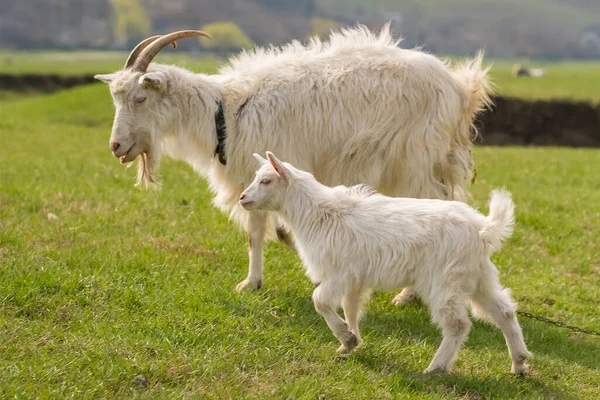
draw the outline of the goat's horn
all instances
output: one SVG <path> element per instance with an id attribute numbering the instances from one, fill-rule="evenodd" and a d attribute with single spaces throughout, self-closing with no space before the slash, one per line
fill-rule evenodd
<path id="1" fill-rule="evenodd" d="M 183 38 L 195 36 L 201 36 L 211 38 L 210 35 L 202 31 L 190 30 L 181 31 L 175 32 L 165 35 L 154 41 L 143 50 L 133 65 L 134 70 L 142 72 L 146 72 L 149 65 L 157 54 L 166 46 L 170 43 L 175 44 L 176 41 Z"/>
<path id="2" fill-rule="evenodd" d="M 133 49 L 128 58 L 125 64 L 125 69 L 132 67 L 141 52 L 149 45 L 162 36 L 160 35 L 156 35 L 146 39 L 141 42 Z M 171 44 L 175 49 L 177 47 L 176 42 L 173 41 Z"/>
<path id="3" fill-rule="evenodd" d="M 160 35 L 156 35 L 146 39 L 142 41 L 132 50 L 127 59 L 125 65 L 124 69 L 130 68 L 134 63 L 138 57 L 141 52 L 150 44 L 162 36 Z"/>

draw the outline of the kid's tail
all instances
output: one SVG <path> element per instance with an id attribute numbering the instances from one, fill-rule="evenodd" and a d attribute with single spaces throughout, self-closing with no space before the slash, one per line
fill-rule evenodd
<path id="1" fill-rule="evenodd" d="M 514 204 L 511 198 L 511 193 L 503 189 L 501 190 L 493 190 L 490 195 L 489 207 L 490 211 L 485 220 L 484 225 L 479 234 L 490 254 L 495 250 L 500 250 L 503 241 L 510 237 L 513 231 L 514 221 Z"/>

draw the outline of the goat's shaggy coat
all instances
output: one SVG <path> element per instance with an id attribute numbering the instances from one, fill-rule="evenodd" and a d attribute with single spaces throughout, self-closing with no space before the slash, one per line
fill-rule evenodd
<path id="1" fill-rule="evenodd" d="M 471 303 L 476 316 L 489 318 L 503 330 L 509 350 L 513 373 L 526 373 L 525 359 L 529 356 L 515 312 L 516 308 L 507 290 L 500 286 L 496 268 L 489 257 L 513 231 L 514 205 L 507 191 L 492 191 L 490 203 L 490 214 L 486 217 L 462 202 L 424 199 L 392 198 L 378 194 L 363 186 L 330 188 L 321 184 L 310 174 L 278 160 L 268 151 L 269 164 L 265 159 L 254 181 L 241 195 L 240 204 L 248 210 L 277 211 L 291 231 L 309 277 L 318 286 L 313 293 L 314 304 L 342 345 L 340 351 L 349 351 L 360 343 L 359 320 L 363 303 L 367 300 L 371 289 L 394 290 L 409 284 L 430 308 L 432 320 L 444 330 L 442 343 L 426 372 L 439 370 L 448 371 L 469 331 L 471 325 L 466 306 Z M 342 305 L 346 321 L 340 318 L 336 311 Z"/>
<path id="2" fill-rule="evenodd" d="M 367 183 L 386 195 L 395 196 L 465 200 L 473 166 L 470 148 L 470 132 L 475 114 L 490 103 L 487 69 L 482 69 L 482 54 L 454 70 L 433 56 L 417 50 L 400 49 L 386 27 L 378 36 L 361 27 L 333 34 L 327 43 L 314 38 L 306 47 L 296 41 L 281 49 L 259 49 L 236 56 L 216 75 L 194 74 L 178 67 L 152 64 L 145 73 L 127 69 L 97 78 L 109 83 L 116 109 L 111 141 L 115 155 L 127 163 L 142 153 L 138 179 L 152 181 L 162 153 L 184 160 L 208 178 L 218 207 L 229 214 L 250 234 L 250 274 L 237 288 L 260 287 L 263 276 L 262 243 L 265 237 L 274 238 L 279 222 L 266 212 L 245 212 L 236 202 L 243 189 L 252 181 L 254 160 L 251 153 L 273 150 L 299 167 L 312 172 L 321 182 L 330 185 Z M 219 104 L 224 108 L 227 133 L 225 144 L 226 166 L 213 156 L 217 141 L 214 118 Z"/>

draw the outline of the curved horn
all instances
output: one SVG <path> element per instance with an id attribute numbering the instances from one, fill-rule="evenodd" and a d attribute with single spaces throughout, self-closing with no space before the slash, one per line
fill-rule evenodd
<path id="1" fill-rule="evenodd" d="M 211 36 L 203 31 L 190 30 L 181 31 L 175 32 L 165 35 L 154 41 L 144 49 L 133 65 L 134 70 L 142 72 L 146 72 L 149 64 L 162 49 L 170 43 L 174 43 L 178 40 L 183 38 L 195 36 L 201 36 L 211 38 Z"/>
<path id="2" fill-rule="evenodd" d="M 125 64 L 125 69 L 132 67 L 141 52 L 152 43 L 163 35 L 156 35 L 146 39 L 141 42 L 133 49 L 128 58 Z M 173 48 L 177 47 L 175 40 L 170 44 L 172 44 Z"/>
<path id="3" fill-rule="evenodd" d="M 146 39 L 142 41 L 132 50 L 127 59 L 125 65 L 124 69 L 130 68 L 134 63 L 138 57 L 141 52 L 150 44 L 162 36 L 160 35 L 156 35 Z"/>

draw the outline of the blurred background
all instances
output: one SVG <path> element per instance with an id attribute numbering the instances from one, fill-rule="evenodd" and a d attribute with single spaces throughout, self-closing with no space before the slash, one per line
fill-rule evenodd
<path id="1" fill-rule="evenodd" d="M 594 59 L 600 57 L 600 1 L 595 0 L 348 0 L 53 0 L 1 0 L 0 5 L 0 44 L 3 49 L 79 49 L 126 50 L 150 35 L 184 29 L 203 29 L 215 36 L 213 41 L 182 41 L 181 46 L 189 50 L 225 53 L 254 45 L 282 44 L 293 39 L 303 40 L 312 35 L 326 36 L 332 28 L 361 23 L 375 30 L 390 20 L 395 34 L 405 37 L 404 48 L 420 45 L 433 52 L 447 54 L 469 54 L 484 46 L 489 56 L 553 60 L 568 59 Z"/>
<path id="2" fill-rule="evenodd" d="M 233 289 L 247 272 L 246 236 L 212 205 L 213 197 L 204 179 L 180 161 L 165 158 L 160 169 L 162 191 L 134 190 L 135 168 L 125 169 L 108 149 L 115 111 L 108 88 L 92 76 L 120 70 L 133 46 L 146 37 L 183 29 L 203 29 L 214 37 L 181 39 L 178 49 L 166 48 L 154 60 L 206 74 L 216 73 L 230 55 L 254 46 L 279 45 L 317 35 L 326 38 L 332 29 L 361 23 L 375 30 L 390 21 L 395 36 L 404 37 L 402 48 L 419 46 L 454 63 L 483 47 L 495 87 L 494 108 L 481 114 L 475 125 L 480 134 L 473 147 L 477 179 L 469 188 L 475 206 L 484 211 L 489 191 L 502 186 L 513 192 L 517 209 L 517 229 L 503 251 L 495 255 L 504 286 L 510 287 L 522 311 L 600 332 L 600 178 L 600 0 L 0 0 L 0 339 L 0 399 L 122 398 L 409 399 L 598 399 L 600 336 L 585 335 L 521 317 L 527 343 L 534 354 L 532 378 L 518 379 L 508 376 L 508 357 L 500 332 L 477 322 L 456 364 L 456 374 L 421 375 L 441 339 L 424 306 L 414 304 L 400 310 L 390 305 L 391 295 L 375 295 L 363 320 L 368 344 L 347 360 L 331 356 L 338 345 L 309 300 L 313 286 L 305 277 L 298 258 L 279 243 L 266 246 L 266 285 L 260 292 L 237 295 Z"/>

